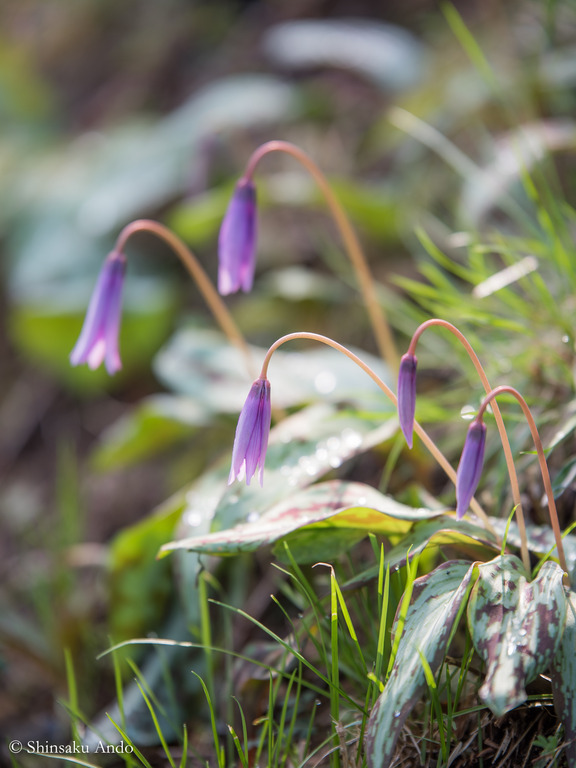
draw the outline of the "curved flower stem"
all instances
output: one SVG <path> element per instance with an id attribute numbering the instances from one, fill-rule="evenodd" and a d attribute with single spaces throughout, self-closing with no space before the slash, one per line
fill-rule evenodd
<path id="1" fill-rule="evenodd" d="M 128 239 L 137 232 L 144 231 L 152 233 L 168 244 L 173 250 L 195 281 L 207 304 L 221 328 L 231 343 L 238 348 L 244 358 L 248 372 L 251 378 L 255 378 L 255 369 L 251 354 L 246 341 L 225 304 L 195 256 L 182 240 L 166 226 L 154 220 L 143 219 L 132 222 L 125 227 L 118 236 L 115 249 L 122 252 Z"/>
<path id="2" fill-rule="evenodd" d="M 566 563 L 562 539 L 550 476 L 541 440 L 531 411 L 523 396 L 514 388 L 507 385 L 502 385 L 493 389 L 484 399 L 478 412 L 477 419 L 481 419 L 489 403 L 500 394 L 508 393 L 514 396 L 519 403 L 529 426 L 538 457 L 543 482 L 547 498 L 550 520 L 556 543 L 560 565 L 568 576 L 568 569 Z"/>
<path id="3" fill-rule="evenodd" d="M 505 456 L 518 523 L 518 527 L 521 543 L 521 557 L 526 570 L 530 572 L 530 563 L 525 522 L 518 480 L 511 449 L 506 430 L 498 405 L 494 401 L 492 408 Z M 481 363 L 473 348 L 464 335 L 458 328 L 447 321 L 437 318 L 433 318 L 422 323 L 413 334 L 408 350 L 408 354 L 415 354 L 416 345 L 420 336 L 428 327 L 439 326 L 447 329 L 462 343 L 472 361 L 485 389 L 486 394 L 490 393 L 492 389 Z"/>
<path id="4" fill-rule="evenodd" d="M 344 244 L 349 257 L 358 279 L 359 284 L 375 335 L 380 354 L 394 372 L 398 371 L 399 357 L 391 330 L 384 311 L 377 298 L 374 281 L 358 239 L 349 219 L 324 175 L 312 159 L 302 149 L 291 143 L 279 140 L 274 140 L 261 145 L 252 155 L 246 167 L 245 177 L 251 179 L 259 162 L 266 154 L 276 151 L 287 153 L 297 159 L 308 171 L 314 179 L 324 196 Z"/>
<path id="5" fill-rule="evenodd" d="M 267 378 L 267 372 L 272 354 L 283 344 L 294 339 L 307 339 L 323 343 L 343 353 L 367 373 L 393 404 L 397 406 L 397 396 L 380 377 L 371 369 L 369 365 L 347 348 L 330 338 L 319 334 L 308 332 L 296 332 L 284 336 L 274 342 L 267 352 L 263 361 L 260 378 Z M 456 472 L 423 428 L 415 421 L 414 429 L 425 445 L 452 482 L 456 483 Z M 476 500 L 472 499 L 470 506 L 483 523 L 488 531 L 498 540 L 498 536 L 491 525 L 489 519 Z"/>

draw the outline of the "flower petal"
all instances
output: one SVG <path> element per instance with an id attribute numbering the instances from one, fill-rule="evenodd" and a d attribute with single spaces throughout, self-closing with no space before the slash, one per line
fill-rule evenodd
<path id="1" fill-rule="evenodd" d="M 416 380 L 417 360 L 416 356 L 408 353 L 402 356 L 400 364 L 398 378 L 397 395 L 398 401 L 397 406 L 400 426 L 404 435 L 409 448 L 412 448 L 416 397 Z"/>
<path id="2" fill-rule="evenodd" d="M 476 490 L 482 473 L 486 436 L 486 425 L 481 421 L 475 419 L 471 424 L 468 430 L 457 472 L 456 490 L 457 502 L 457 519 L 461 519 L 467 510 Z"/>
<path id="3" fill-rule="evenodd" d="M 86 363 L 93 369 L 97 368 L 105 359 L 108 372 L 112 374 L 121 367 L 118 349 L 118 338 L 121 310 L 121 299 L 126 260 L 123 254 L 116 252 L 111 252 L 105 261 L 92 294 L 80 336 L 70 355 L 70 361 L 73 366 Z"/>
<path id="4" fill-rule="evenodd" d="M 236 431 L 232 455 L 231 470 L 229 475 L 228 484 L 232 483 L 236 479 L 240 479 L 242 467 L 245 466 L 246 483 L 249 484 L 259 465 L 260 468 L 260 481 L 262 485 L 262 473 L 267 448 L 271 417 L 270 383 L 267 379 L 258 379 L 253 383 L 240 415 Z"/>
<path id="5" fill-rule="evenodd" d="M 221 295 L 226 295 L 237 291 L 241 289 L 246 292 L 251 291 L 255 267 L 256 231 L 256 189 L 251 179 L 241 179 L 237 184 L 222 223 L 219 235 L 219 250 L 218 289 Z"/>

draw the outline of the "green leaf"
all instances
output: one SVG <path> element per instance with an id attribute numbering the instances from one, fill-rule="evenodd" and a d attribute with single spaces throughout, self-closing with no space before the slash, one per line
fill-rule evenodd
<path id="1" fill-rule="evenodd" d="M 91 457 L 94 468 L 101 471 L 129 466 L 152 456 L 182 440 L 188 438 L 198 427 L 208 424 L 210 420 L 210 414 L 189 398 L 161 394 L 146 397 L 130 412 L 118 420 L 103 433 Z"/>
<path id="2" fill-rule="evenodd" d="M 467 562 L 453 561 L 442 564 L 430 573 L 414 581 L 412 597 L 405 620 L 393 667 L 387 682 L 370 715 L 366 733 L 366 751 L 369 768 L 385 768 L 390 765 L 394 755 L 396 742 L 408 716 L 427 686 L 426 677 L 421 658 L 425 659 L 431 669 L 435 672 L 445 657 L 452 629 L 467 596 L 475 573 L 475 566 Z"/>
<path id="3" fill-rule="evenodd" d="M 305 559 L 311 561 L 321 559 L 325 550 L 321 541 L 334 535 L 339 541 L 348 540 L 348 545 L 371 532 L 383 534 L 407 532 L 415 520 L 425 519 L 438 514 L 425 509 L 415 509 L 402 505 L 365 484 L 334 480 L 312 486 L 282 501 L 261 516 L 254 515 L 251 520 L 231 528 L 166 544 L 162 548 L 162 552 L 184 549 L 213 554 L 226 555 L 255 550 L 272 544 L 303 528 L 314 543 Z M 293 536 L 288 539 L 291 553 L 293 544 L 308 552 L 308 544 Z"/>
<path id="4" fill-rule="evenodd" d="M 103 366 L 94 372 L 84 365 L 76 367 L 70 365 L 69 356 L 82 327 L 83 315 L 79 313 L 72 313 L 63 305 L 49 307 L 41 302 L 14 305 L 10 319 L 10 332 L 13 342 L 32 360 L 76 389 L 88 392 L 111 387 L 149 362 L 167 336 L 172 320 L 173 306 L 166 291 L 157 290 L 155 300 L 149 300 L 137 308 L 133 305 L 127 306 L 124 312 L 120 334 L 120 351 L 123 368 L 112 380 Z"/>
<path id="5" fill-rule="evenodd" d="M 576 595 L 573 591 L 569 591 L 567 597 L 567 609 L 566 624 L 559 649 L 553 661 L 551 669 L 551 678 L 555 709 L 564 726 L 564 737 L 567 761 L 570 766 L 576 764 Z"/>
<path id="6" fill-rule="evenodd" d="M 549 667 L 560 645 L 566 619 L 566 597 L 563 585 L 563 572 L 555 562 L 545 563 L 532 583 L 520 560 L 512 555 L 503 555 L 479 566 L 479 577 L 472 592 L 468 607 L 468 623 L 475 648 L 486 664 L 486 679 L 478 694 L 496 716 L 501 716 L 526 700 L 525 686 Z"/>
<path id="7" fill-rule="evenodd" d="M 188 243 L 194 248 L 206 244 L 213 246 L 213 242 L 217 239 L 218 232 L 235 186 L 230 184 L 215 189 L 211 189 L 197 195 L 175 207 L 170 214 L 167 222 L 168 226 L 175 231 Z"/>
<path id="8" fill-rule="evenodd" d="M 141 635 L 154 626 L 157 618 L 164 615 L 167 601 L 172 589 L 172 573 L 168 563 L 158 562 L 155 558 L 158 548 L 165 539 L 172 535 L 182 512 L 181 508 L 177 507 L 166 511 L 162 509 L 117 534 L 110 547 L 109 564 L 110 594 L 110 631 L 115 642 Z"/>

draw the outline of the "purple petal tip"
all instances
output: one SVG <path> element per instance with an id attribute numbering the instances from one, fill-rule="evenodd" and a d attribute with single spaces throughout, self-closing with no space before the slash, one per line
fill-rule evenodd
<path id="1" fill-rule="evenodd" d="M 456 491 L 457 502 L 456 513 L 457 519 L 461 519 L 466 512 L 477 488 L 482 473 L 486 436 L 486 425 L 481 421 L 475 419 L 471 424 L 468 430 L 457 472 Z"/>
<path id="2" fill-rule="evenodd" d="M 240 478 L 244 469 L 247 486 L 259 468 L 259 484 L 263 484 L 263 472 L 271 420 L 270 382 L 266 379 L 257 379 L 253 384 L 240 414 L 235 436 L 232 457 L 232 465 L 229 477 L 229 484 L 235 480 Z"/>
<path id="3" fill-rule="evenodd" d="M 70 363 L 74 366 L 85 363 L 94 370 L 104 362 L 109 374 L 113 374 L 122 367 L 118 350 L 118 337 L 120 324 L 122 291 L 126 262 L 123 253 L 112 251 L 105 261 L 92 294 L 82 329 L 77 342 L 70 355 Z"/>

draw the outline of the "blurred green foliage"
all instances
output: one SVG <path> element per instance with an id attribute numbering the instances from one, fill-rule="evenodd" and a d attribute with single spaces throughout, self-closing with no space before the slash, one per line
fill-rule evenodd
<path id="1" fill-rule="evenodd" d="M 89 509 L 86 536 L 101 539 L 108 552 L 102 636 L 157 631 L 176 592 L 197 627 L 196 557 L 177 559 L 177 590 L 170 560 L 153 561 L 157 548 L 175 535 L 186 536 L 202 522 L 200 533 L 226 528 L 327 474 L 379 485 L 393 476 L 395 425 L 377 430 L 389 408 L 331 353 L 297 349 L 275 357 L 276 405 L 302 424 L 289 449 L 281 440 L 271 448 L 273 488 L 225 489 L 234 417 L 249 383 L 235 355 L 209 326 L 212 320 L 166 247 L 141 234 L 131 242 L 121 346 L 124 371 L 111 382 L 103 372 L 69 368 L 68 360 L 98 268 L 122 228 L 134 218 L 155 217 L 168 224 L 192 246 L 210 275 L 216 277 L 216 233 L 233 184 L 258 143 L 281 137 L 302 145 L 328 175 L 359 232 L 401 348 L 419 323 L 431 315 L 442 315 L 466 331 L 495 382 L 505 380 L 521 388 L 538 412 L 569 521 L 574 482 L 576 275 L 574 192 L 576 6 L 571 2 L 499 2 L 473 8 L 462 2 L 439 11 L 434 4 L 366 5 L 367 22 L 343 23 L 347 10 L 313 3 L 289 9 L 275 2 L 190 4 L 181 0 L 128 2 L 5 1 L 0 9 L 0 232 L 2 252 L 2 408 L 13 411 L 11 394 L 28 378 L 56 393 L 39 416 L 27 408 L 13 415 L 1 445 L 12 445 L 6 464 L 29 491 L 37 481 L 33 465 L 47 485 L 35 506 L 12 480 L 0 488 L 3 504 L 25 512 L 34 525 L 50 494 L 51 456 L 64 438 L 79 447 L 79 481 Z M 254 293 L 230 298 L 229 305 L 260 356 L 277 335 L 306 327 L 373 353 L 375 346 L 353 276 L 315 186 L 291 158 L 274 157 L 259 168 L 259 262 Z M 461 349 L 449 338 L 430 332 L 420 342 L 419 418 L 441 424 L 442 447 L 452 458 L 459 451 L 464 431 L 459 409 L 475 409 L 482 392 Z M 432 493 L 450 505 L 453 491 L 440 487 L 433 464 L 420 448 L 402 455 L 393 492 L 416 503 Z M 486 497 L 494 513 L 508 512 L 506 474 L 498 450 L 490 445 Z M 334 448 L 331 461 L 315 462 L 319 446 L 349 428 L 379 440 Z M 142 510 L 122 481 L 128 471 L 138 472 L 148 514 L 169 495 L 168 510 L 135 523 Z M 111 478 L 119 479 L 126 518 L 106 519 L 106 498 L 93 499 Z M 71 610 L 66 632 L 79 645 L 92 617 Z M 511 415 L 511 438 L 516 454 L 527 447 L 527 429 Z M 48 566 L 29 580 L 38 605 L 45 601 Z M 19 558 L 30 542 L 7 524 L 7 545 Z M 62 636 L 54 632 L 46 642 L 57 678 Z M 371 44 L 394 54 L 389 64 L 369 53 Z M 94 713 L 97 686 L 92 679 L 84 705 Z M 524 454 L 521 463 L 532 479 L 533 456 Z M 535 520 L 542 514 L 540 500 L 531 498 Z M 14 594 L 7 616 L 19 616 Z M 22 635 L 36 632 L 27 617 Z"/>

